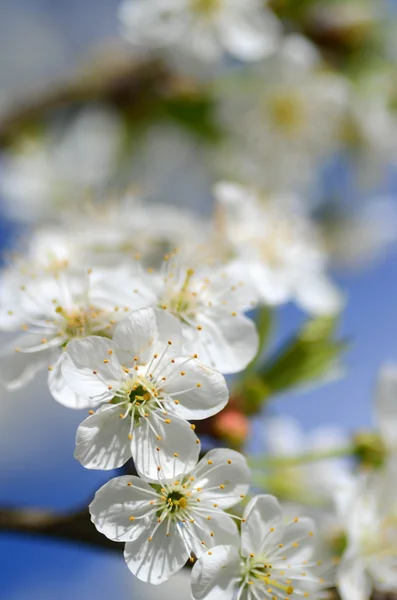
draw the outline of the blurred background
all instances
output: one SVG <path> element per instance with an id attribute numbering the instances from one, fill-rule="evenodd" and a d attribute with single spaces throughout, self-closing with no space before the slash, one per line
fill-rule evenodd
<path id="1" fill-rule="evenodd" d="M 353 157 L 343 150 L 327 153 L 316 167 L 316 174 L 305 189 L 310 213 L 319 224 L 328 243 L 332 275 L 348 299 L 340 324 L 340 335 L 350 341 L 344 376 L 326 385 L 279 395 L 271 404 L 271 413 L 292 415 L 309 431 L 325 423 L 340 427 L 348 433 L 371 426 L 373 393 L 379 366 L 386 361 L 397 361 L 397 169 L 397 131 L 386 127 L 396 148 L 372 141 L 372 157 Z M 17 106 L 29 106 L 79 73 L 95 72 L 99 78 L 108 65 L 128 65 L 136 60 L 133 49 L 121 40 L 117 0 L 0 0 L 0 123 L 5 125 Z M 79 412 L 69 411 L 51 400 L 44 377 L 40 375 L 26 388 L 13 392 L 0 389 L 0 506 L 25 506 L 64 511 L 87 505 L 96 490 L 110 475 L 86 470 L 73 457 L 75 430 L 82 417 Z M 6 600 L 60 600 L 164 598 L 189 598 L 187 577 L 182 574 L 157 590 L 139 584 L 126 570 L 121 554 L 0 531 L 0 596 Z M 212 137 L 206 138 L 200 93 L 190 113 L 183 108 L 184 95 L 193 85 L 183 72 L 176 88 L 182 89 L 181 116 L 174 118 L 179 106 L 165 98 L 166 108 L 153 118 L 144 111 L 134 120 L 133 139 L 138 140 L 135 152 L 128 154 L 116 187 L 138 185 L 152 197 L 195 208 L 201 215 L 210 213 L 213 176 L 208 167 L 212 154 Z M 368 103 L 362 108 L 364 123 L 374 116 L 374 139 L 385 127 L 380 114 L 391 84 L 395 85 L 397 50 L 394 16 L 397 2 L 314 2 L 306 2 L 311 14 L 284 14 L 290 3 L 274 2 L 274 9 L 292 32 L 300 25 L 330 60 L 334 69 L 348 79 L 358 65 L 371 63 L 367 84 L 355 91 L 362 100 L 369 85 Z M 37 130 L 30 125 L 22 132 L 0 127 L 1 148 L 0 167 L 0 235 L 3 258 L 40 220 L 44 220 L 46 190 L 24 167 L 10 166 L 10 157 L 19 152 L 22 136 L 36 136 Z M 302 320 L 302 312 L 291 304 L 278 309 L 271 347 L 295 332 Z M 124 133 L 126 123 L 110 112 L 100 126 L 107 140 Z M 264 434 L 260 416 L 254 419 L 250 450 L 263 448 Z M 374 56 L 364 38 L 375 31 L 383 52 Z M 55 127 L 74 116 L 63 107 L 50 124 Z M 343 4 L 354 4 L 359 16 L 343 21 Z M 378 158 L 382 171 L 363 184 L 361 176 L 369 174 L 368 161 L 377 169 Z M 111 106 L 101 103 L 93 107 L 100 112 L 125 106 L 125 98 Z M 39 159 L 28 168 L 35 174 L 45 166 Z M 200 85 L 207 86 L 208 74 L 196 74 Z M 226 79 L 234 65 L 227 66 L 220 79 Z M 371 103 L 373 93 L 381 98 L 374 109 Z M 114 188 L 112 178 L 107 178 L 106 191 Z M 96 150 L 103 140 L 99 137 L 91 142 Z M 390 123 L 397 124 L 397 112 L 390 114 Z M 354 169 L 355 161 L 362 160 L 359 174 Z M 70 119 L 65 131 L 71 133 L 74 122 Z M 25 193 L 31 199 L 25 204 L 19 200 Z M 225 95 L 223 83 L 215 93 Z M 397 108 L 396 86 L 392 98 Z M 195 133 L 197 122 L 203 130 Z M 149 123 L 143 134 L 141 125 Z M 68 202 L 63 197 L 58 207 Z"/>

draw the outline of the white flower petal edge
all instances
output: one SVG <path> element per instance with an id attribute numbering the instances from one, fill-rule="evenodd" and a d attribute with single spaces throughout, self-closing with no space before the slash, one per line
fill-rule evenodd
<path id="1" fill-rule="evenodd" d="M 239 551 L 235 546 L 227 545 L 214 547 L 210 552 L 203 555 L 194 567 L 192 574 L 192 595 L 195 600 L 234 600 L 236 589 L 238 587 L 241 559 Z"/>
<path id="2" fill-rule="evenodd" d="M 99 409 L 98 413 L 87 418 L 78 429 L 75 455 L 87 468 L 110 469 L 121 466 L 132 455 L 139 474 L 156 482 L 159 470 L 163 478 L 172 479 L 185 470 L 193 468 L 198 458 L 200 443 L 194 432 L 194 428 L 184 418 L 201 419 L 218 413 L 228 401 L 228 389 L 223 376 L 200 363 L 193 356 L 181 356 L 181 330 L 179 322 L 171 315 L 148 308 L 132 312 L 116 328 L 113 341 L 94 336 L 70 342 L 62 368 L 63 377 L 72 390 L 92 405 L 111 404 Z M 164 332 L 170 337 L 164 338 Z"/>
<path id="3" fill-rule="evenodd" d="M 164 480 L 160 471 L 155 484 L 134 476 L 124 476 L 111 480 L 98 491 L 90 507 L 92 520 L 99 531 L 111 539 L 126 542 L 125 556 L 128 567 L 141 580 L 156 584 L 164 582 L 182 567 L 194 551 L 196 557 L 217 544 L 238 544 L 238 530 L 231 516 L 221 510 L 223 506 L 231 506 L 240 501 L 249 488 L 250 473 L 244 457 L 236 452 L 225 449 L 217 449 L 206 455 L 192 471 L 186 471 L 173 481 Z"/>

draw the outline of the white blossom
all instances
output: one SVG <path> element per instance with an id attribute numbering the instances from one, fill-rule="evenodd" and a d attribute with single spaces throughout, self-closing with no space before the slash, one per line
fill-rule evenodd
<path id="1" fill-rule="evenodd" d="M 155 486 L 143 478 L 128 476 L 119 477 L 110 481 L 98 491 L 90 507 L 91 517 L 98 530 L 112 540 L 126 542 L 124 555 L 128 567 L 139 579 L 154 584 L 161 584 L 182 568 L 191 555 L 198 556 L 208 548 L 220 543 L 233 544 L 238 542 L 238 530 L 230 515 L 223 511 L 240 502 L 248 490 L 250 475 L 245 459 L 241 454 L 229 449 L 216 449 L 211 451 L 191 470 L 186 468 L 171 480 L 164 480 L 160 473 Z"/>
<path id="2" fill-rule="evenodd" d="M 124 0 L 121 4 L 119 12 L 124 35 L 135 47 L 147 50 L 165 49 L 170 52 L 187 53 L 201 60 L 210 62 L 218 60 L 226 53 L 244 61 L 258 60 L 273 50 L 279 35 L 279 25 L 274 15 L 259 0 Z"/>
<path id="3" fill-rule="evenodd" d="M 385 591 L 397 591 L 397 479 L 394 465 L 386 470 L 373 472 L 366 475 L 358 476 L 349 498 L 345 500 L 343 513 L 347 538 L 347 547 L 343 555 L 338 571 L 338 588 L 343 600 L 369 600 L 373 588 Z"/>
<path id="4" fill-rule="evenodd" d="M 41 137 L 28 137 L 21 139 L 19 144 L 3 157 L 0 172 L 0 188 L 6 209 L 12 217 L 18 220 L 36 222 L 42 220 L 52 219 L 60 208 L 65 208 L 72 203 L 80 203 L 89 192 L 101 190 L 105 185 L 113 169 L 122 135 L 121 124 L 116 114 L 106 109 L 97 108 L 83 111 L 70 125 L 65 131 L 62 127 L 51 128 Z"/>
<path id="5" fill-rule="evenodd" d="M 243 370 L 255 356 L 258 348 L 258 336 L 254 322 L 244 315 L 244 311 L 251 309 L 256 305 L 256 292 L 246 278 L 244 268 L 236 263 L 230 263 L 224 267 L 193 268 L 184 260 L 170 256 L 165 262 L 161 274 L 154 275 L 152 279 L 153 288 L 157 296 L 157 304 L 159 308 L 174 315 L 181 323 L 185 346 L 190 351 L 196 352 L 200 360 L 223 373 L 232 373 Z M 200 263 L 199 259 L 192 257 L 192 263 Z"/>
<path id="6" fill-rule="evenodd" d="M 253 600 L 267 598 L 274 600 L 313 596 L 318 598 L 321 589 L 325 583 L 319 572 L 320 568 L 314 549 L 314 523 L 308 518 L 296 518 L 289 522 L 284 521 L 281 508 L 275 497 L 268 495 L 261 495 L 253 498 L 244 511 L 241 533 L 241 544 L 239 548 L 234 545 L 218 545 L 202 555 L 192 570 L 192 592 L 194 600 L 238 600 L 242 599 Z"/>
<path id="7" fill-rule="evenodd" d="M 87 468 L 110 469 L 122 466 L 132 455 L 138 472 L 148 478 L 156 480 L 159 470 L 165 478 L 171 478 L 186 467 L 191 468 L 196 462 L 200 448 L 200 443 L 187 419 L 197 420 L 209 417 L 220 411 L 228 402 L 228 392 L 225 380 L 220 373 L 204 366 L 192 356 L 183 355 L 181 330 L 178 321 L 170 315 L 147 308 L 130 313 L 115 329 L 112 341 L 97 336 L 71 342 L 68 346 L 68 358 L 63 365 L 63 374 L 66 382 L 77 395 L 86 400 L 87 405 L 101 406 L 80 425 L 77 432 L 75 457 Z"/>
<path id="8" fill-rule="evenodd" d="M 220 182 L 214 189 L 218 206 L 220 226 L 237 259 L 243 263 L 245 272 L 251 284 L 255 287 L 261 302 L 276 306 L 292 299 L 306 311 L 315 314 L 331 314 L 340 310 L 342 303 L 341 295 L 326 274 L 327 258 L 314 227 L 308 218 L 300 211 L 294 210 L 294 196 L 284 195 L 261 199 L 259 192 L 231 182 Z"/>
<path id="9" fill-rule="evenodd" d="M 141 295 L 138 289 L 129 296 L 130 304 L 119 304 L 118 290 L 122 291 L 126 281 L 133 279 L 133 271 L 86 270 L 69 268 L 68 263 L 55 257 L 45 267 L 37 268 L 27 266 L 25 271 L 15 268 L 4 274 L 1 292 L 0 315 L 0 328 L 6 331 L 18 333 L 17 337 L 3 347 L 0 354 L 0 379 L 11 389 L 26 384 L 42 367 L 49 367 L 48 382 L 53 397 L 62 404 L 72 408 L 79 408 L 84 406 L 64 382 L 61 372 L 61 366 L 65 357 L 65 350 L 70 340 L 95 334 L 110 337 L 116 323 L 131 310 L 138 308 L 147 303 L 145 294 Z"/>
<path id="10" fill-rule="evenodd" d="M 286 37 L 277 51 L 241 78 L 219 87 L 218 117 L 221 125 L 228 135 L 217 160 L 225 177 L 236 177 L 245 182 L 263 187 L 266 191 L 293 190 L 312 184 L 319 161 L 338 147 L 338 137 L 348 97 L 347 85 L 342 76 L 321 71 L 321 62 L 316 48 L 300 36 L 292 35 Z"/>

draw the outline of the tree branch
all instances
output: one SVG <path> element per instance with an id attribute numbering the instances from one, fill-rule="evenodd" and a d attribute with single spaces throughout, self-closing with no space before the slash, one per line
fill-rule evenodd
<path id="1" fill-rule="evenodd" d="M 123 110 L 138 119 L 145 115 L 160 94 L 169 93 L 171 88 L 179 85 L 178 79 L 166 70 L 163 65 L 155 61 L 143 63 L 133 62 L 130 57 L 123 57 L 112 61 L 112 65 L 99 68 L 95 66 L 81 74 L 65 81 L 56 87 L 51 87 L 12 108 L 8 113 L 0 119 L 0 147 L 6 146 L 27 127 L 43 120 L 57 110 L 67 107 L 83 105 L 95 102 L 104 102 Z"/>
<path id="2" fill-rule="evenodd" d="M 79 511 L 65 514 L 57 514 L 41 509 L 4 507 L 0 509 L 0 533 L 9 533 L 22 534 L 32 537 L 40 536 L 46 538 L 69 541 L 81 545 L 86 545 L 101 549 L 111 550 L 119 552 L 123 552 L 123 544 L 113 542 L 97 531 L 90 519 L 88 509 L 83 509 Z"/>

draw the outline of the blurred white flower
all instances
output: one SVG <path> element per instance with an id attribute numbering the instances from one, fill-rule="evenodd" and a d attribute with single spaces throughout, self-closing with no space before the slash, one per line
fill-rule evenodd
<path id="1" fill-rule="evenodd" d="M 308 518 L 296 518 L 289 522 L 285 522 L 281 508 L 274 496 L 262 495 L 253 498 L 244 511 L 241 532 L 241 546 L 225 545 L 216 546 L 202 556 L 193 568 L 192 577 L 192 592 L 194 600 L 213 600 L 217 598 L 224 600 L 231 600 L 243 598 L 270 598 L 274 600 L 285 600 L 291 597 L 307 597 L 312 595 L 318 599 L 325 590 L 326 584 L 321 573 L 321 561 L 316 555 L 314 541 L 314 522 Z"/>
<path id="2" fill-rule="evenodd" d="M 340 138 L 344 148 L 348 150 L 354 165 L 356 177 L 359 184 L 363 186 L 374 187 L 381 182 L 388 165 L 397 163 L 397 146 L 396 142 L 397 130 L 397 118 L 392 107 L 395 93 L 394 83 L 390 77 L 382 73 L 372 74 L 360 80 L 355 85 L 351 84 L 344 118 L 341 124 Z"/>
<path id="3" fill-rule="evenodd" d="M 385 256 L 389 250 L 393 249 L 397 241 L 397 207 L 393 196 L 370 197 L 366 202 L 362 197 L 359 201 L 359 206 L 345 206 L 340 213 L 337 207 L 333 212 L 333 207 L 320 224 L 323 243 L 332 262 L 349 268 L 366 268 L 371 264 Z"/>
<path id="4" fill-rule="evenodd" d="M 268 190 L 296 189 L 297 185 L 305 185 L 313 178 L 315 169 L 322 157 L 337 147 L 337 138 L 348 95 L 346 83 L 342 76 L 320 71 L 321 63 L 315 47 L 302 37 L 292 35 L 286 37 L 279 50 L 266 59 L 258 66 L 233 84 L 220 86 L 218 114 L 221 125 L 228 135 L 219 161 L 226 177 L 238 177 L 250 183 L 256 183 Z"/>
<path id="5" fill-rule="evenodd" d="M 397 480 L 395 468 L 383 471 L 377 471 L 357 477 L 356 485 L 352 488 L 350 496 L 345 501 L 343 514 L 347 536 L 347 548 L 343 555 L 338 571 L 338 588 L 343 600 L 369 600 L 373 588 L 384 591 L 397 591 Z"/>
<path id="6" fill-rule="evenodd" d="M 177 319 L 161 311 L 156 312 L 152 309 L 143 309 L 133 312 L 119 323 L 114 332 L 113 340 L 93 336 L 70 342 L 67 349 L 67 356 L 62 366 L 62 373 L 66 382 L 81 400 L 86 402 L 86 406 L 100 407 L 80 425 L 77 432 L 75 457 L 86 467 L 107 470 L 120 467 L 132 456 L 138 472 L 149 479 L 156 480 L 160 469 L 164 478 L 172 478 L 184 468 L 192 468 L 197 460 L 200 448 L 199 441 L 187 420 L 205 419 L 220 411 L 228 402 L 228 389 L 222 374 L 204 366 L 194 358 L 184 355 L 180 325 Z"/>
<path id="7" fill-rule="evenodd" d="M 58 209 L 81 204 L 85 195 L 101 189 L 107 182 L 114 167 L 122 135 L 122 126 L 116 114 L 104 108 L 87 109 L 73 120 L 65 131 L 62 126 L 51 128 L 41 137 L 28 137 L 21 139 L 18 146 L 4 154 L 0 163 L 0 191 L 4 199 L 6 209 L 12 218 L 29 222 L 34 222 L 54 218 Z"/>
<path id="8" fill-rule="evenodd" d="M 280 27 L 274 15 L 258 0 L 124 0 L 120 6 L 119 12 L 124 35 L 135 47 L 147 50 L 167 49 L 176 53 L 188 53 L 201 60 L 210 62 L 219 60 L 226 53 L 244 61 L 258 60 L 273 50 L 280 32 Z"/>
<path id="9" fill-rule="evenodd" d="M 197 556 L 219 543 L 233 544 L 238 542 L 238 531 L 232 517 L 223 511 L 240 502 L 248 491 L 250 475 L 245 459 L 241 454 L 229 449 L 215 449 L 206 454 L 192 470 L 188 468 L 176 474 L 177 479 L 166 480 L 159 474 L 156 484 L 151 484 L 143 478 L 124 476 L 113 479 L 99 490 L 90 506 L 91 517 L 98 530 L 112 540 L 126 542 L 124 555 L 128 567 L 140 580 L 155 584 L 161 584 L 182 569 L 192 552 Z"/>
<path id="10" fill-rule="evenodd" d="M 218 217 L 219 225 L 237 258 L 244 266 L 245 276 L 256 289 L 261 302 L 267 304 L 276 305 L 293 300 L 306 311 L 315 314 L 329 314 L 337 312 L 342 307 L 342 297 L 326 275 L 327 258 L 321 247 L 320 240 L 310 220 L 300 211 L 295 210 L 297 202 L 293 195 L 280 195 L 261 200 L 259 192 L 230 182 L 221 182 L 215 188 L 215 195 L 218 205 Z"/>

